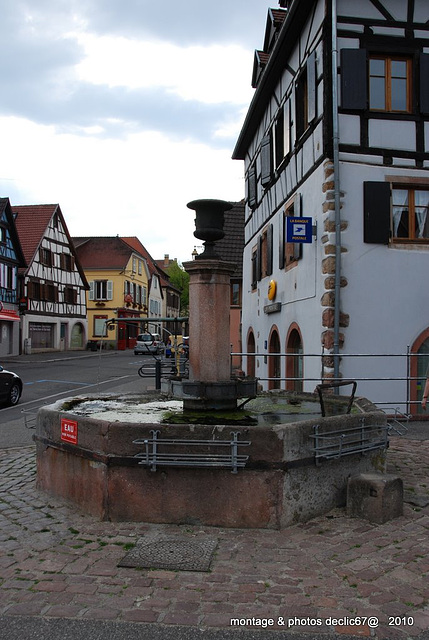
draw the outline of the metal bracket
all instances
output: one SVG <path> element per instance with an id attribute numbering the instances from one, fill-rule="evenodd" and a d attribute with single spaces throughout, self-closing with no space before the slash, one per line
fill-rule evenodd
<path id="1" fill-rule="evenodd" d="M 231 432 L 231 440 L 203 440 L 159 438 L 160 430 L 150 430 L 151 438 L 146 438 L 133 441 L 135 445 L 144 445 L 145 451 L 134 456 L 140 460 L 139 464 L 149 467 L 154 473 L 158 466 L 163 466 L 197 468 L 230 468 L 232 473 L 237 473 L 239 468 L 244 468 L 249 456 L 238 453 L 238 447 L 243 446 L 249 446 L 251 442 L 238 440 L 239 432 Z M 193 449 L 193 451 L 180 452 L 180 447 Z M 222 448 L 224 452 L 215 452 Z M 161 446 L 163 451 L 158 450 Z"/>
<path id="2" fill-rule="evenodd" d="M 314 441 L 315 464 L 319 466 L 322 460 L 335 459 L 350 455 L 357 454 L 365 455 L 367 452 L 388 447 L 388 425 L 369 425 L 365 424 L 365 418 L 362 418 L 359 425 L 341 430 L 324 431 L 320 432 L 320 425 L 314 425 L 313 430 L 314 434 L 310 436 Z"/>

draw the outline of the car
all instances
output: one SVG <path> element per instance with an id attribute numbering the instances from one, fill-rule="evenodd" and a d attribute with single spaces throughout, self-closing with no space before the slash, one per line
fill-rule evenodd
<path id="1" fill-rule="evenodd" d="M 149 353 L 154 354 L 158 354 L 162 352 L 163 346 L 160 335 L 156 333 L 145 333 L 137 335 L 137 339 L 136 344 L 134 348 L 134 355 Z"/>
<path id="2" fill-rule="evenodd" d="M 19 401 L 22 393 L 23 385 L 21 378 L 16 374 L 7 370 L 0 366 L 0 404 L 12 405 L 16 405 Z"/>

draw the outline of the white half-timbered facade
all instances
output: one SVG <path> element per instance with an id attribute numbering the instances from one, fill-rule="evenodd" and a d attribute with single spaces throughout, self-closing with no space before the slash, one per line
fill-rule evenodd
<path id="1" fill-rule="evenodd" d="M 426 292 L 429 268 L 429 10 L 428 0 L 280 0 L 278 9 L 269 9 L 263 48 L 255 54 L 252 82 L 256 90 L 232 157 L 244 160 L 246 183 L 245 246 L 243 272 L 243 347 L 250 355 L 247 359 L 247 372 L 260 378 L 265 388 L 285 388 L 312 391 L 317 383 L 334 378 L 358 379 L 358 392 L 385 407 L 391 403 L 407 411 L 418 412 L 429 349 L 429 297 Z"/>
<path id="2" fill-rule="evenodd" d="M 29 205 L 12 207 L 20 240 L 28 266 L 21 273 L 21 314 L 23 349 L 35 351 L 77 349 L 85 348 L 87 337 L 86 305 L 85 292 L 88 286 L 84 273 L 80 265 L 62 213 L 58 204 L 51 205 Z"/>
<path id="3" fill-rule="evenodd" d="M 0 198 L 0 356 L 19 355 L 19 344 L 20 322 L 18 300 L 18 269 L 26 266 L 13 218 L 11 206 L 8 198 Z"/>

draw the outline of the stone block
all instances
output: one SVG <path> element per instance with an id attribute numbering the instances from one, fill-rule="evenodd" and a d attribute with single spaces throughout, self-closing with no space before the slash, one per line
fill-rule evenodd
<path id="1" fill-rule="evenodd" d="M 403 513 L 403 482 L 399 477 L 389 474 L 364 473 L 349 478 L 347 489 L 347 514 L 352 517 L 358 517 L 363 518 L 375 524 L 382 524 L 394 518 L 400 517 Z"/>

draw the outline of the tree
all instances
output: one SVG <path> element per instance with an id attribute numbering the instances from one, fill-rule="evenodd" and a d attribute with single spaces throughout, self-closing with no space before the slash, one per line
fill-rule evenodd
<path id="1" fill-rule="evenodd" d="M 180 292 L 180 312 L 182 316 L 188 314 L 189 302 L 189 275 L 177 261 L 172 261 L 166 270 L 171 284 L 177 288 Z"/>

